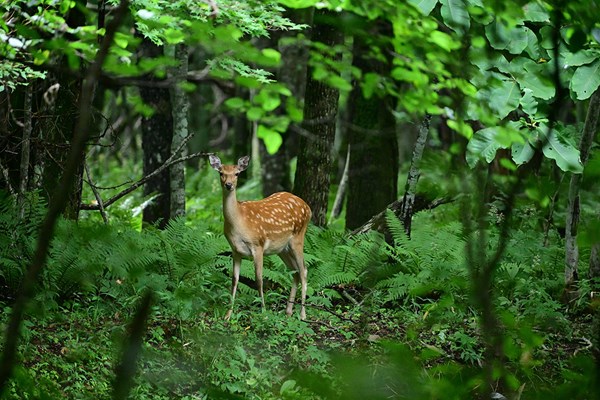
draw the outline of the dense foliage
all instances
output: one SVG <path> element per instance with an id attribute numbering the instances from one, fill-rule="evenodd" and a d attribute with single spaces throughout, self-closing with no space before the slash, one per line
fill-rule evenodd
<path id="1" fill-rule="evenodd" d="M 174 220 L 165 230 L 140 229 L 140 216 L 135 207 L 145 200 L 137 196 L 111 214 L 111 226 L 104 226 L 97 214 L 90 214 L 78 223 L 62 220 L 52 243 L 49 259 L 23 330 L 22 356 L 7 398 L 72 397 L 109 399 L 122 340 L 128 335 L 129 323 L 143 294 L 150 289 L 155 296 L 131 398 L 213 398 L 239 396 L 246 398 L 382 398 L 398 396 L 413 398 L 466 398 L 478 391 L 483 350 L 477 314 L 470 299 L 471 282 L 464 261 L 465 241 L 457 203 L 417 214 L 410 241 L 393 213 L 388 215 L 394 243 L 386 243 L 379 234 L 352 236 L 333 228 L 308 230 L 306 253 L 309 270 L 308 322 L 283 315 L 291 276 L 278 258 L 268 258 L 265 275 L 269 283 L 266 295 L 268 310 L 261 314 L 257 293 L 242 284 L 237 308 L 228 324 L 221 319 L 228 309 L 230 260 L 220 221 L 220 193 L 213 171 L 203 168 L 189 178 L 202 188 L 212 187 L 211 192 L 188 192 L 189 210 L 186 220 Z M 588 348 L 589 318 L 585 312 L 587 292 L 584 280 L 580 298 L 567 307 L 561 303 L 563 251 L 561 238 L 553 231 L 544 238 L 543 217 L 526 199 L 515 209 L 516 221 L 507 252 L 495 276 L 495 305 L 504 328 L 505 371 L 510 389 L 522 393 L 522 398 L 563 398 L 585 396 L 593 387 Z M 1 201 L 2 243 L 13 244 L 1 247 L 3 302 L 9 302 L 29 261 L 37 222 L 44 213 L 44 202 L 32 197 L 29 210 L 31 224 L 14 217 L 18 210 L 7 195 Z M 494 246 L 503 212 L 492 207 L 486 218 L 490 221 L 489 246 Z M 257 197 L 257 185 L 252 180 L 240 190 L 243 197 Z M 244 261 L 242 276 L 253 278 L 252 264 Z M 427 179 L 439 179 L 440 169 L 431 164 Z"/>
<path id="2" fill-rule="evenodd" d="M 600 161 L 597 136 L 600 107 L 600 31 L 598 2 L 462 0 L 378 0 L 354 1 L 278 0 L 221 1 L 9 0 L 0 4 L 0 310 L 4 358 L 14 342 L 16 359 L 6 356 L 0 366 L 0 395 L 10 399 L 65 398 L 160 398 L 344 399 L 591 398 L 600 391 L 600 317 L 598 301 L 600 266 Z M 343 211 L 323 227 L 311 225 L 306 236 L 305 257 L 309 273 L 307 321 L 283 316 L 292 276 L 278 257 L 265 258 L 266 311 L 260 312 L 252 262 L 244 259 L 233 318 L 224 322 L 230 300 L 231 251 L 223 234 L 221 192 L 217 176 L 199 156 L 216 151 L 229 160 L 252 151 L 252 165 L 237 193 L 240 199 L 257 199 L 273 164 L 265 161 L 279 153 L 289 182 L 300 158 L 293 148 L 301 135 L 308 151 L 322 151 L 324 165 L 297 165 L 310 181 L 318 168 L 328 177 L 322 199 L 333 198 L 340 173 L 333 163 L 345 153 L 368 174 L 349 176 L 389 188 L 417 188 L 410 230 L 391 208 L 382 212 L 382 231 L 348 232 Z M 179 155 L 177 147 L 200 152 L 175 161 L 186 168 L 185 179 L 168 181 L 187 197 L 181 211 L 147 221 L 141 215 L 168 192 L 142 194 L 134 189 L 150 182 L 145 157 L 159 153 L 164 173 Z M 310 148 L 310 128 L 324 121 L 305 120 L 303 93 L 285 73 L 311 79 L 335 90 L 305 98 L 334 99 L 335 138 L 321 148 Z M 192 134 L 176 132 L 146 123 L 156 115 L 189 120 Z M 169 89 L 193 104 L 188 116 L 171 103 Z M 371 141 L 405 156 L 361 153 Z M 326 45 L 310 36 L 336 29 L 336 45 Z M 55 200 L 58 186 L 74 211 L 55 221 L 66 206 Z M 419 155 L 413 134 L 418 124 L 424 133 Z M 357 207 L 364 207 L 376 194 L 361 193 Z M 152 134 L 174 147 L 150 145 Z M 349 103 L 363 112 L 355 121 Z M 57 186 L 67 175 L 75 184 Z M 368 170 L 372 160 L 384 161 Z"/>

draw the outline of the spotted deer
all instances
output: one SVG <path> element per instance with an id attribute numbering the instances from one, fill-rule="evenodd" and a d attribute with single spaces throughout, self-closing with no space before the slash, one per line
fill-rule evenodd
<path id="1" fill-rule="evenodd" d="M 302 199 L 288 192 L 278 192 L 264 199 L 256 201 L 237 201 L 236 192 L 239 174 L 248 168 L 249 156 L 240 157 L 236 165 L 223 165 L 217 156 L 210 154 L 209 158 L 211 167 L 219 172 L 223 198 L 224 232 L 233 252 L 233 269 L 231 295 L 231 306 L 225 318 L 229 319 L 232 313 L 239 277 L 242 258 L 253 258 L 257 285 L 263 309 L 265 308 L 263 289 L 263 255 L 277 254 L 283 261 L 287 267 L 294 271 L 293 281 L 286 311 L 288 316 L 292 314 L 298 285 L 301 284 L 301 319 L 306 319 L 305 302 L 307 286 L 307 271 L 304 261 L 303 251 L 305 234 L 311 217 L 311 209 Z"/>

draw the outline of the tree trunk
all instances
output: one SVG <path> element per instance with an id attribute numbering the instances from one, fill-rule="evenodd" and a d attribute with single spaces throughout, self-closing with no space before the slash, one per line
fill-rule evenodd
<path id="1" fill-rule="evenodd" d="M 185 138 L 188 136 L 188 117 L 189 103 L 186 92 L 177 84 L 187 76 L 188 66 L 188 48 L 186 44 L 175 45 L 175 58 L 179 64 L 171 73 L 178 78 L 171 89 L 171 94 L 173 125 L 173 135 L 171 149 L 177 149 Z M 175 218 L 185 215 L 185 163 L 177 163 L 170 167 L 171 203 L 170 217 Z M 186 149 L 182 149 L 182 156 L 186 156 Z"/>
<path id="2" fill-rule="evenodd" d="M 29 177 L 30 155 L 31 151 L 30 142 L 32 131 L 32 83 L 25 90 L 24 112 L 23 133 L 23 137 L 21 147 L 20 174 L 20 185 L 18 194 L 19 198 L 19 210 L 20 216 L 22 219 L 25 211 L 25 193 L 28 189 L 29 185 Z"/>
<path id="3" fill-rule="evenodd" d="M 422 158 L 429 131 L 431 116 L 426 114 L 420 128 L 416 143 L 415 144 L 410 167 L 405 187 L 405 192 L 402 201 L 400 210 L 397 215 L 403 223 L 405 232 L 409 238 L 411 234 L 412 217 L 414 212 L 413 208 L 416 194 L 416 188 L 420 174 L 420 162 Z"/>
<path id="4" fill-rule="evenodd" d="M 567 216 L 566 217 L 566 225 L 565 244 L 566 248 L 565 263 L 565 283 L 566 291 L 569 292 L 576 288 L 578 277 L 578 272 L 579 250 L 576 242 L 580 208 L 579 203 L 579 191 L 582 174 L 572 174 L 569 187 Z M 581 163 L 585 166 L 589 156 L 595 135 L 598 129 L 598 121 L 600 114 L 600 88 L 591 96 L 582 136 L 579 147 Z"/>
<path id="5" fill-rule="evenodd" d="M 305 200 L 312 210 L 312 221 L 318 226 L 325 226 L 326 222 L 331 169 L 331 154 L 336 131 L 336 118 L 338 107 L 339 91 L 329 86 L 324 82 L 314 79 L 310 70 L 307 80 L 303 129 L 305 133 L 299 139 L 299 149 L 295 181 L 294 193 Z M 312 40 L 332 47 L 342 43 L 343 35 L 337 27 L 325 23 L 334 15 L 328 10 L 319 10 L 315 12 Z"/>
<path id="6" fill-rule="evenodd" d="M 299 106 L 301 104 L 306 86 L 306 74 L 308 55 L 308 50 L 305 44 L 297 40 L 298 31 L 280 31 L 272 37 L 270 46 L 278 48 L 281 54 L 281 65 L 276 72 L 276 78 L 278 82 L 284 84 L 292 93 L 291 98 L 296 100 Z M 281 134 L 283 143 L 275 154 L 269 154 L 263 142 L 260 142 L 261 176 L 264 197 L 279 191 L 290 191 L 292 187 L 289 162 L 296 154 L 298 147 L 297 135 L 289 130 Z M 285 15 L 296 24 L 310 24 L 312 17 L 312 9 L 303 9 L 299 10 L 288 10 Z M 286 111 L 285 102 L 274 111 L 274 115 L 284 115 Z"/>
<path id="7" fill-rule="evenodd" d="M 144 175 L 147 175 L 164 163 L 169 157 L 171 153 L 171 145 L 173 137 L 173 121 L 169 90 L 164 88 L 148 87 L 140 87 L 140 94 L 144 102 L 155 110 L 152 116 L 142 119 L 142 147 L 144 155 L 143 170 Z M 147 182 L 144 187 L 144 196 L 156 195 L 153 201 L 144 208 L 142 221 L 146 224 L 156 225 L 161 229 L 165 228 L 169 220 L 171 207 L 170 202 L 171 195 L 170 184 L 170 169 L 166 170 Z M 157 57 L 162 55 L 163 49 L 153 43 L 148 39 L 144 38 L 142 42 L 142 52 L 145 57 Z M 146 77 L 149 81 L 153 82 L 158 80 L 154 75 Z"/>
<path id="8" fill-rule="evenodd" d="M 349 131 L 349 142 L 352 147 L 352 156 L 350 160 L 349 183 L 346 216 L 346 229 L 355 229 L 369 220 L 397 198 L 398 152 L 394 126 L 395 122 L 392 112 L 394 108 L 389 98 L 384 98 L 385 94 L 372 93 L 369 98 L 365 97 L 359 82 L 355 82 L 349 101 L 350 126 Z M 370 42 L 372 38 L 388 34 L 388 27 L 381 23 L 374 25 L 369 37 L 355 36 L 353 65 L 365 73 L 372 72 L 385 77 L 389 72 L 389 62 L 384 62 L 369 56 L 371 48 L 377 45 Z"/>

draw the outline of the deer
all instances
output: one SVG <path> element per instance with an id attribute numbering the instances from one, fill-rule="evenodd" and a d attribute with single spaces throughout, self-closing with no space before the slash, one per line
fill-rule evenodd
<path id="1" fill-rule="evenodd" d="M 223 165 L 219 157 L 215 155 L 209 155 L 209 161 L 212 168 L 219 172 L 223 198 L 224 234 L 232 250 L 233 266 L 231 294 L 231 305 L 225 317 L 228 321 L 232 315 L 239 278 L 242 258 L 249 258 L 253 260 L 257 286 L 263 311 L 265 307 L 263 288 L 263 260 L 265 255 L 277 254 L 288 268 L 294 271 L 291 290 L 286 310 L 288 316 L 292 316 L 298 284 L 301 288 L 301 306 L 300 317 L 302 321 L 306 318 L 305 305 L 307 286 L 307 270 L 304 260 L 304 246 L 305 236 L 312 214 L 310 207 L 299 197 L 287 192 L 277 192 L 261 200 L 251 201 L 237 201 L 236 190 L 240 173 L 248 168 L 250 159 L 248 155 L 239 158 L 236 165 Z"/>

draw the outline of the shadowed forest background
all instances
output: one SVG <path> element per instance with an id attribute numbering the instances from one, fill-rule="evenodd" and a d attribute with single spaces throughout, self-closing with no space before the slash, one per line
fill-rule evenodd
<path id="1" fill-rule="evenodd" d="M 466 399 L 591 399 L 600 397 L 600 157 L 598 137 L 600 108 L 600 6 L 599 2 L 462 0 L 267 1 L 49 0 L 37 2 L 6 0 L 0 6 L 0 332 L 1 333 L 0 398 L 13 399 L 201 399 L 224 398 L 282 399 Z M 208 154 L 217 154 L 228 165 L 249 154 L 250 166 L 239 176 L 238 200 L 256 200 L 284 190 L 303 198 L 313 212 L 303 252 L 308 270 L 307 319 L 284 315 L 292 276 L 278 257 L 265 257 L 265 311 L 261 311 L 252 262 L 244 259 L 234 313 L 225 321 L 230 302 L 231 250 L 223 232 L 222 195 L 218 174 L 208 164 Z"/>

